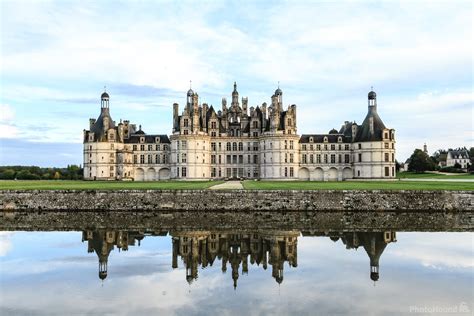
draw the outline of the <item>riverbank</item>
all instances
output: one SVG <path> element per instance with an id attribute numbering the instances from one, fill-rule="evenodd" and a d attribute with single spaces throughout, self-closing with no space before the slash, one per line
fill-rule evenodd
<path id="1" fill-rule="evenodd" d="M 407 190 L 210 190 L 203 190 L 58 190 L 54 191 L 40 190 L 6 190 L 0 191 L 0 209 L 5 212 L 24 211 L 154 211 L 195 211 L 218 212 L 226 211 L 241 212 L 264 211 L 326 211 L 330 212 L 347 211 L 355 212 L 364 211 L 431 211 L 470 212 L 474 211 L 474 191 L 429 191 Z"/>

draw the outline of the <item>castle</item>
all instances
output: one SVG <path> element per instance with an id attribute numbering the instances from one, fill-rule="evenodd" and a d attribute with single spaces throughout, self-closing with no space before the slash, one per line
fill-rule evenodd
<path id="1" fill-rule="evenodd" d="M 199 104 L 199 95 L 191 89 L 187 92 L 186 104 L 181 114 L 177 103 L 173 103 L 173 124 L 171 135 L 149 135 L 126 119 L 117 124 L 110 115 L 110 98 L 107 92 L 101 94 L 101 111 L 98 119 L 90 119 L 89 130 L 84 130 L 84 178 L 88 180 L 120 180 L 153 181 L 173 179 L 190 180 L 244 178 L 249 179 L 339 181 L 350 179 L 378 179 L 395 177 L 395 131 L 386 127 L 377 113 L 377 99 L 374 90 L 368 93 L 368 112 L 362 124 L 346 121 L 339 130 L 333 129 L 327 134 L 297 134 L 297 116 L 296 105 L 283 106 L 283 91 L 279 88 L 274 91 L 269 107 L 265 102 L 260 106 L 248 107 L 248 97 L 240 99 L 235 82 L 230 106 L 223 97 L 221 111 L 205 103 Z"/>

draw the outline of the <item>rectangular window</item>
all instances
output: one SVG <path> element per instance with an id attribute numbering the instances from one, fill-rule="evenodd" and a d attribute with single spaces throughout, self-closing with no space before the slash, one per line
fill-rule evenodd
<path id="1" fill-rule="evenodd" d="M 293 163 L 294 159 L 294 154 L 292 153 L 290 153 L 290 163 Z"/>
<path id="2" fill-rule="evenodd" d="M 345 156 L 345 163 L 350 163 L 350 156 L 351 155 L 347 154 Z"/>
<path id="3" fill-rule="evenodd" d="M 385 149 L 389 149 L 389 143 L 384 143 L 384 145 Z"/>
<path id="4" fill-rule="evenodd" d="M 294 168 L 292 167 L 290 167 L 290 177 L 294 177 Z"/>
<path id="5" fill-rule="evenodd" d="M 187 168 L 186 167 L 182 167 L 182 177 L 186 177 L 187 175 Z"/>
<path id="6" fill-rule="evenodd" d="M 334 154 L 331 154 L 330 159 L 331 159 L 331 163 L 334 164 L 336 162 L 336 158 Z"/>
<path id="7" fill-rule="evenodd" d="M 287 140 L 285 140 L 284 143 L 284 149 L 287 149 Z"/>
<path id="8" fill-rule="evenodd" d="M 212 164 L 216 164 L 216 156 L 215 155 L 211 155 L 211 162 Z"/>
<path id="9" fill-rule="evenodd" d="M 153 146 L 152 145 L 148 145 L 148 151 L 152 151 L 153 150 Z"/>
<path id="10" fill-rule="evenodd" d="M 385 167 L 385 176 L 388 177 L 389 175 L 389 167 Z"/>
<path id="11" fill-rule="evenodd" d="M 345 146 L 345 150 L 350 150 L 350 147 L 347 143 Z"/>
<path id="12" fill-rule="evenodd" d="M 332 144 L 331 146 L 331 150 L 335 150 L 335 144 Z"/>
<path id="13" fill-rule="evenodd" d="M 308 155 L 304 154 L 302 156 L 302 163 L 305 164 L 307 163 L 307 156 Z"/>
<path id="14" fill-rule="evenodd" d="M 140 163 L 143 164 L 145 163 L 145 155 L 140 155 Z"/>
<path id="15" fill-rule="evenodd" d="M 145 145 L 140 145 L 140 150 L 143 151 L 145 150 Z"/>
<path id="16" fill-rule="evenodd" d="M 227 164 L 231 164 L 231 155 L 227 155 L 226 158 L 226 160 Z"/>
<path id="17" fill-rule="evenodd" d="M 233 164 L 237 164 L 237 155 L 233 155 L 232 158 L 232 162 Z"/>
<path id="18" fill-rule="evenodd" d="M 310 151 L 313 151 L 314 149 L 314 147 L 311 143 L 310 147 Z"/>
<path id="19" fill-rule="evenodd" d="M 284 161 L 286 164 L 288 159 L 288 155 L 286 152 L 285 155 Z"/>
<path id="20" fill-rule="evenodd" d="M 183 125 L 184 127 L 188 127 L 189 123 L 188 119 L 184 119 Z"/>
<path id="21" fill-rule="evenodd" d="M 328 155 L 326 155 L 328 154 L 324 155 L 324 163 L 328 163 Z"/>
<path id="22" fill-rule="evenodd" d="M 226 168 L 226 177 L 229 178 L 231 177 L 231 168 Z"/>
<path id="23" fill-rule="evenodd" d="M 389 162 L 389 153 L 385 153 L 384 156 L 384 158 L 385 162 Z"/>
<path id="24" fill-rule="evenodd" d="M 187 141 L 181 141 L 181 146 L 184 151 L 187 147 Z"/>
<path id="25" fill-rule="evenodd" d="M 136 151 L 137 149 L 137 145 L 133 145 L 133 150 Z"/>
<path id="26" fill-rule="evenodd" d="M 290 149 L 294 149 L 294 141 L 292 140 L 290 140 Z"/>
<path id="27" fill-rule="evenodd" d="M 227 142 L 226 147 L 227 151 L 231 151 L 231 143 L 229 142 Z"/>
<path id="28" fill-rule="evenodd" d="M 360 143 L 358 145 L 358 149 L 361 149 L 362 147 Z"/>
<path id="29" fill-rule="evenodd" d="M 155 162 L 156 164 L 160 164 L 160 155 L 155 155 Z"/>
<path id="30" fill-rule="evenodd" d="M 319 165 L 321 162 L 321 156 L 319 153 L 316 157 L 316 161 Z"/>
<path id="31" fill-rule="evenodd" d="M 186 163 L 187 161 L 187 157 L 186 153 L 183 153 L 181 157 L 181 161 L 182 163 Z"/>
<path id="32" fill-rule="evenodd" d="M 253 149 L 254 151 L 258 151 L 258 142 L 254 142 L 253 145 Z"/>
<path id="33" fill-rule="evenodd" d="M 305 144 L 302 145 L 302 150 L 306 150 L 307 149 L 307 145 Z"/>
<path id="34" fill-rule="evenodd" d="M 237 151 L 237 144 L 238 143 L 234 142 L 232 144 L 232 149 L 233 151 Z"/>
<path id="35" fill-rule="evenodd" d="M 243 151 L 243 143 L 241 142 L 239 142 L 238 146 L 238 150 L 241 151 Z"/>
<path id="36" fill-rule="evenodd" d="M 147 163 L 150 164 L 152 164 L 152 155 L 148 155 L 147 159 Z"/>
<path id="37" fill-rule="evenodd" d="M 212 168 L 211 171 L 211 177 L 216 177 L 216 168 Z"/>
<path id="38" fill-rule="evenodd" d="M 218 155 L 218 163 L 221 164 L 222 162 L 221 155 Z"/>
<path id="39" fill-rule="evenodd" d="M 258 155 L 253 155 L 253 163 L 256 164 L 258 163 Z"/>
<path id="40" fill-rule="evenodd" d="M 321 149 L 321 145 L 319 144 L 317 145 L 316 146 L 317 150 L 320 151 Z"/>
<path id="41" fill-rule="evenodd" d="M 239 163 L 242 164 L 243 164 L 243 155 L 239 155 L 238 157 L 239 159 Z"/>
<path id="42" fill-rule="evenodd" d="M 138 162 L 138 158 L 136 154 L 135 156 L 134 154 L 133 159 L 134 164 L 137 164 Z"/>
<path id="43" fill-rule="evenodd" d="M 313 154 L 310 154 L 310 162 L 311 164 L 314 163 L 314 158 Z"/>
<path id="44" fill-rule="evenodd" d="M 359 162 L 362 162 L 362 154 L 358 154 Z"/>
<path id="45" fill-rule="evenodd" d="M 392 155 L 392 162 L 396 161 L 395 160 L 393 152 Z"/>
<path id="46" fill-rule="evenodd" d="M 284 176 L 287 177 L 288 177 L 288 169 L 286 166 L 284 169 Z"/>

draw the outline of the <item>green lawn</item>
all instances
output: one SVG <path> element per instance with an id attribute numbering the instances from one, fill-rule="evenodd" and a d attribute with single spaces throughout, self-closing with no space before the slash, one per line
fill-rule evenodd
<path id="1" fill-rule="evenodd" d="M 450 174 L 448 175 L 444 174 L 424 173 L 402 172 L 398 173 L 397 174 L 397 178 L 403 179 L 406 178 L 414 178 L 435 179 L 474 179 L 474 174 L 467 173 L 457 174 L 456 175 Z"/>
<path id="2" fill-rule="evenodd" d="M 222 181 L 170 181 L 148 182 L 99 181 L 78 181 L 60 180 L 56 181 L 52 180 L 42 180 L 38 181 L 32 180 L 20 180 L 14 181 L 4 180 L 0 180 L 0 190 L 84 190 L 96 189 L 113 190 L 127 189 L 132 190 L 149 190 L 172 189 L 205 189 L 216 184 L 222 183 Z"/>
<path id="3" fill-rule="evenodd" d="M 354 181 L 334 182 L 295 181 L 253 181 L 250 180 L 242 182 L 245 189 L 268 190 L 474 190 L 474 182 L 427 182 L 389 181 L 362 181 L 358 182 Z"/>

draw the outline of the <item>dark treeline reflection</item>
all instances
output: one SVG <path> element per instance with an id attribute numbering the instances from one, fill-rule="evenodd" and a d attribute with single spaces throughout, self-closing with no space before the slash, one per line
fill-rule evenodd
<path id="1" fill-rule="evenodd" d="M 303 231 L 293 230 L 291 231 L 248 232 L 230 231 L 189 231 L 169 232 L 172 239 L 172 260 L 171 265 L 173 269 L 178 268 L 178 259 L 181 259 L 186 271 L 185 278 L 189 284 L 198 278 L 198 269 L 220 264 L 222 272 L 226 273 L 228 268 L 231 270 L 234 288 L 237 287 L 238 274 L 247 274 L 249 264 L 260 266 L 264 269 L 271 268 L 273 277 L 277 283 L 283 282 L 284 274 L 284 265 L 286 261 L 289 267 L 295 268 L 298 266 L 297 259 L 297 245 L 299 235 L 305 236 L 326 237 L 335 242 L 341 240 L 348 250 L 363 247 L 367 253 L 370 263 L 370 279 L 376 282 L 379 278 L 379 260 L 388 243 L 396 242 L 396 232 L 391 231 L 375 232 L 333 232 L 329 233 L 314 231 Z M 99 278 L 103 280 L 107 277 L 107 267 L 109 254 L 115 247 L 120 251 L 127 251 L 130 246 L 140 245 L 140 241 L 147 236 L 167 236 L 167 231 L 148 233 L 136 231 L 99 229 L 83 231 L 83 241 L 88 241 L 88 253 L 95 252 L 99 260 Z"/>

